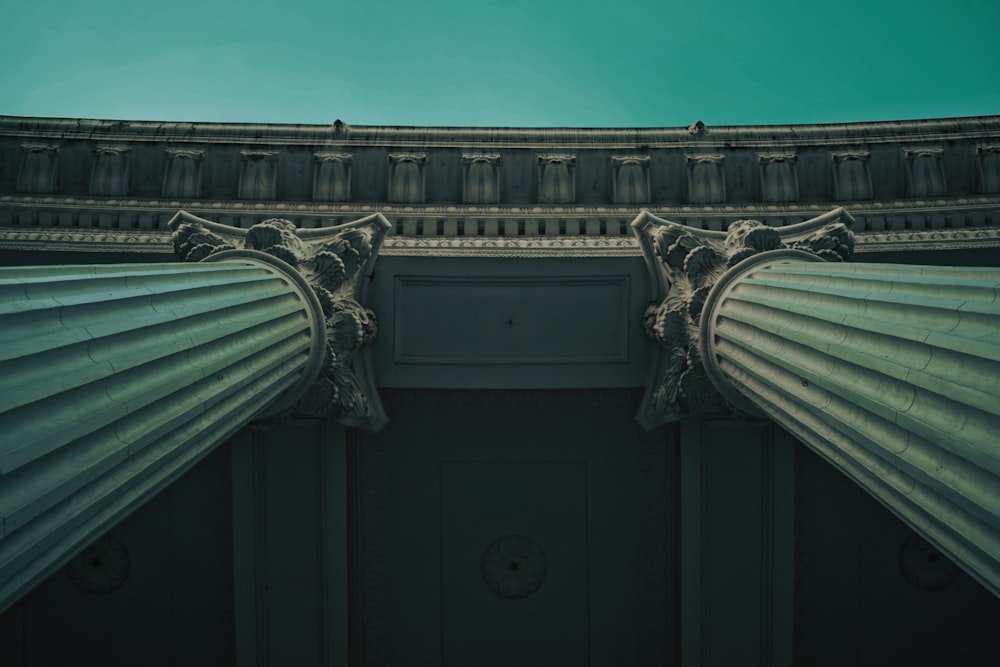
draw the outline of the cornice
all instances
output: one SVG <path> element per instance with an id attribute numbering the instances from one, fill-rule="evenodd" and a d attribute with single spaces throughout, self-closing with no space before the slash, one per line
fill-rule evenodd
<path id="1" fill-rule="evenodd" d="M 0 228 L 0 250 L 63 252 L 128 253 L 174 255 L 169 231 L 145 232 L 106 230 L 82 230 L 51 228 L 42 229 Z"/>
<path id="2" fill-rule="evenodd" d="M 995 139 L 1000 133 L 1000 116 L 986 116 L 908 121 L 797 125 L 732 126 L 706 126 L 705 131 L 693 133 L 687 128 L 628 128 L 610 129 L 570 128 L 498 128 L 353 126 L 339 122 L 329 125 L 304 125 L 130 121 L 0 116 L 0 136 L 55 140 L 82 140 L 260 145 L 357 146 L 429 147 L 442 146 L 480 147 L 489 149 L 566 147 L 583 148 L 663 148 L 782 147 L 842 144 L 865 144 L 938 141 L 975 138 Z"/>
<path id="3" fill-rule="evenodd" d="M 182 200 L 50 195 L 1 195 L 0 208 L 66 209 L 101 211 L 174 212 L 180 209 L 207 215 L 281 215 L 295 217 L 346 217 L 381 213 L 390 218 L 432 217 L 442 219 L 576 218 L 627 217 L 630 221 L 644 209 L 659 216 L 735 219 L 747 217 L 778 217 L 811 216 L 841 205 L 856 214 L 876 213 L 880 214 L 966 210 L 990 211 L 1000 209 L 1000 195 L 848 202 L 811 202 L 692 205 L 512 205 L 420 204 L 250 201 L 246 200 Z"/>
<path id="4" fill-rule="evenodd" d="M 981 228 L 950 229 L 921 231 L 886 232 L 872 232 L 855 234 L 855 254 L 890 251 L 899 252 L 922 250 L 950 250 L 984 248 L 1000 248 L 1000 227 L 987 227 Z"/>
<path id="5" fill-rule="evenodd" d="M 580 237 L 435 237 L 431 238 L 388 236 L 383 243 L 380 256 L 526 257 L 640 257 L 641 251 L 635 239 L 629 236 Z M 168 230 L 158 231 L 0 227 L 0 250 L 149 254 L 154 255 L 172 255 L 173 251 Z M 855 256 L 871 252 L 903 252 L 921 250 L 950 250 L 984 248 L 1000 248 L 1000 226 L 959 229 L 883 232 L 860 232 L 855 235 Z"/>

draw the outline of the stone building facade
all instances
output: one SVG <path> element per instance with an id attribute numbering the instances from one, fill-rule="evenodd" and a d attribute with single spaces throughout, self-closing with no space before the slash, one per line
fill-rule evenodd
<path id="1" fill-rule="evenodd" d="M 849 259 L 860 268 L 837 299 L 915 284 L 939 290 L 886 303 L 929 327 L 923 305 L 993 289 L 985 306 L 940 306 L 996 319 L 997 274 L 895 267 L 997 267 L 1000 242 L 1000 117 L 830 125 L 645 129 L 434 128 L 167 123 L 0 117 L 0 260 L 8 269 L 8 316 L 57 282 L 108 310 L 88 267 L 106 267 L 134 282 L 189 278 L 193 260 L 219 255 L 199 268 L 205 281 L 229 281 L 227 262 L 247 262 L 273 277 L 289 269 L 251 256 L 261 250 L 296 266 L 306 282 L 286 289 L 324 302 L 301 315 L 336 348 L 323 362 L 337 390 L 320 408 L 321 385 L 304 383 L 291 412 L 269 393 L 240 398 L 248 416 L 219 437 L 196 434 L 139 470 L 139 451 L 93 464 L 81 436 L 27 435 L 28 409 L 74 424 L 60 359 L 41 331 L 30 359 L 13 353 L 33 329 L 9 325 L 4 350 L 9 393 L 0 406 L 0 507 L 4 520 L 0 653 L 3 664 L 646 665 L 988 665 L 1000 661 L 998 446 L 984 431 L 1000 421 L 995 329 L 940 346 L 969 379 L 937 392 L 926 413 L 955 416 L 954 435 L 932 436 L 880 402 L 801 361 L 801 385 L 777 402 L 796 406 L 795 419 L 762 407 L 766 389 L 714 390 L 728 375 L 721 322 L 746 305 L 715 284 L 749 285 L 751 255 L 784 252 L 789 261 Z M 924 467 L 903 449 L 867 458 L 849 445 L 892 438 L 874 418 L 891 421 L 931 463 Z M 822 435 L 836 408 L 816 405 L 809 391 L 820 385 L 849 402 L 847 445 Z M 906 368 L 879 376 L 875 394 L 909 391 L 922 368 Z M 890 362 L 917 344 L 901 334 L 904 317 L 879 334 Z M 823 344 L 824 358 L 876 372 L 878 365 L 834 354 L 838 340 Z M 326 250 L 338 255 L 342 273 L 334 283 L 316 266 Z M 221 282 L 211 287 L 254 304 L 253 290 Z M 795 267 L 810 279 L 830 284 L 829 270 Z M 781 339 L 776 364 L 798 348 Z M 132 326 L 110 309 L 106 326 Z M 245 342 L 247 364 L 263 353 Z"/>

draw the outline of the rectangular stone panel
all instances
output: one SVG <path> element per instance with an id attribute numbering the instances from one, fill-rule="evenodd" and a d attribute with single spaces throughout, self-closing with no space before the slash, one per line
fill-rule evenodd
<path id="1" fill-rule="evenodd" d="M 589 620 L 587 510 L 587 467 L 585 462 L 441 462 L 441 533 L 442 666 L 560 665 L 589 665 Z"/>
<path id="2" fill-rule="evenodd" d="M 628 362 L 629 323 L 628 318 L 629 276 L 538 278 L 429 278 L 397 276 L 395 286 L 395 307 L 393 357 L 396 364 L 621 364 Z"/>

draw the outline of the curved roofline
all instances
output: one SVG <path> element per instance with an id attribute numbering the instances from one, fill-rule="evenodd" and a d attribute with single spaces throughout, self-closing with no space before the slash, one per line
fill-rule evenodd
<path id="1" fill-rule="evenodd" d="M 0 135 L 80 139 L 115 138 L 119 140 L 229 142 L 247 140 L 253 143 L 324 144 L 338 143 L 359 144 L 503 144 L 632 145 L 690 143 L 722 145 L 729 141 L 743 143 L 792 142 L 796 143 L 867 142 L 934 139 L 941 136 L 956 137 L 1000 136 L 1000 115 L 936 119 L 788 125 L 708 126 L 699 131 L 695 126 L 662 128 L 522 128 L 500 127 L 430 127 L 349 125 L 339 121 L 326 125 L 146 121 L 0 116 Z"/>

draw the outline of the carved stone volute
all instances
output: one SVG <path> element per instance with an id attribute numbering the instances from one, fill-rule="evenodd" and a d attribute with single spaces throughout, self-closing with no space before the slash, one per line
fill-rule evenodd
<path id="1" fill-rule="evenodd" d="M 181 211 L 169 222 L 176 254 L 184 261 L 194 262 L 213 259 L 221 253 L 240 249 L 265 253 L 282 261 L 301 276 L 318 299 L 325 322 L 325 352 L 322 364 L 312 385 L 286 414 L 334 418 L 342 424 L 378 430 L 387 420 L 375 389 L 369 346 L 378 331 L 375 313 L 362 305 L 379 248 L 390 224 L 380 213 L 334 228 L 301 230 L 288 220 L 268 219 L 245 230 L 211 222 Z"/>
<path id="2" fill-rule="evenodd" d="M 632 224 L 643 250 L 653 285 L 654 300 L 645 312 L 644 323 L 647 335 L 658 343 L 654 368 L 637 418 L 648 429 L 689 415 L 725 410 L 729 407 L 713 386 L 701 360 L 700 329 L 702 310 L 712 289 L 728 271 L 741 262 L 759 253 L 783 249 L 803 250 L 827 261 L 844 261 L 853 251 L 853 234 L 848 226 L 854 221 L 842 208 L 808 221 L 783 228 L 773 228 L 753 220 L 739 220 L 730 224 L 727 232 L 705 231 L 660 219 L 647 212 L 640 214 Z"/>

